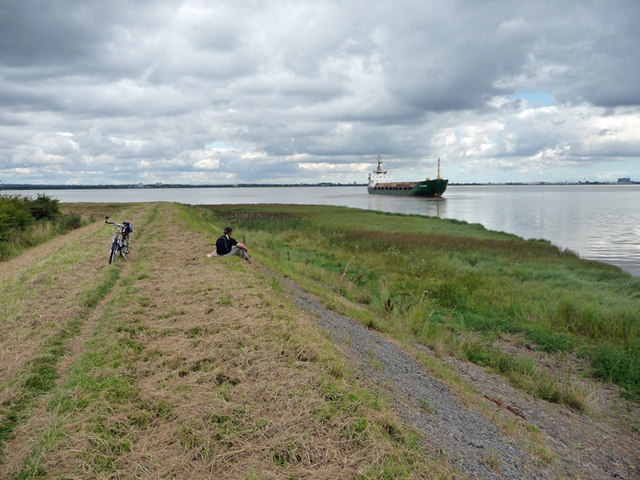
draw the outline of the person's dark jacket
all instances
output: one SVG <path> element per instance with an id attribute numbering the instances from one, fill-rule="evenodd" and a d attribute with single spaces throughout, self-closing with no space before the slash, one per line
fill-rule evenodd
<path id="1" fill-rule="evenodd" d="M 233 238 L 226 235 L 223 235 L 217 239 L 216 244 L 216 251 L 218 255 L 224 255 L 228 254 L 233 246 L 237 245 L 238 242 Z"/>

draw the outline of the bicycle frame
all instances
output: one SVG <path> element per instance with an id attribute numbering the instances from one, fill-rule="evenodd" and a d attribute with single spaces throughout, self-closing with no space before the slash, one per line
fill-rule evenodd
<path id="1" fill-rule="evenodd" d="M 131 230 L 130 225 L 127 221 L 122 224 L 108 221 L 109 217 L 105 215 L 105 223 L 116 226 L 116 231 L 111 242 L 109 254 L 109 264 L 113 263 L 117 254 L 126 259 L 127 254 L 129 253 L 129 233 Z"/>

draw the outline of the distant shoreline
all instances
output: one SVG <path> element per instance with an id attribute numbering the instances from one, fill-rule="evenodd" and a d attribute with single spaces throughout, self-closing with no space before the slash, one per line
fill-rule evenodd
<path id="1" fill-rule="evenodd" d="M 97 185 L 71 185 L 49 184 L 4 184 L 0 185 L 0 191 L 5 190 L 52 190 L 97 189 L 147 189 L 170 188 L 260 188 L 283 187 L 366 187 L 367 183 L 352 183 L 348 184 L 338 183 L 319 183 L 313 184 L 309 183 L 289 184 L 252 184 L 248 183 L 238 184 L 222 184 L 218 185 L 206 184 L 161 184 L 119 184 Z M 640 185 L 639 181 L 619 182 L 596 182 L 586 181 L 584 182 L 516 182 L 494 183 L 449 183 L 449 186 L 544 186 L 587 185 Z"/>

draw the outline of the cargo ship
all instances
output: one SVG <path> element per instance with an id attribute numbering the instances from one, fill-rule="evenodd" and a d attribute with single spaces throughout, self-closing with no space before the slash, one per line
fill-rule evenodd
<path id="1" fill-rule="evenodd" d="M 424 181 L 410 182 L 392 182 L 391 177 L 388 171 L 381 169 L 382 162 L 379 154 L 377 169 L 368 174 L 368 194 L 382 194 L 429 197 L 440 197 L 445 192 L 449 180 L 440 178 L 440 160 L 438 157 L 438 177 L 432 180 L 428 178 Z"/>

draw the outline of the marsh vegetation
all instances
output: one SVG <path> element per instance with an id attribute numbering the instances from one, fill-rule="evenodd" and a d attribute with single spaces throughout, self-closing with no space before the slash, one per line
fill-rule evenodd
<path id="1" fill-rule="evenodd" d="M 571 355 L 585 361 L 589 368 L 579 374 L 615 383 L 627 398 L 637 399 L 640 389 L 640 281 L 609 265 L 582 260 L 572 252 L 560 249 L 543 240 L 525 240 L 504 233 L 488 231 L 480 225 L 429 217 L 391 214 L 335 207 L 281 206 L 215 206 L 201 209 L 201 214 L 212 222 L 233 224 L 260 253 L 264 262 L 323 296 L 327 304 L 356 318 L 371 328 L 392 334 L 406 342 L 416 342 L 438 351 L 471 361 L 502 374 L 514 384 L 538 397 L 582 409 L 588 409 L 583 393 L 571 380 L 571 375 L 546 370 L 537 365 L 531 352 L 543 352 L 556 357 Z M 509 343 L 523 348 L 517 349 L 501 348 Z"/>

